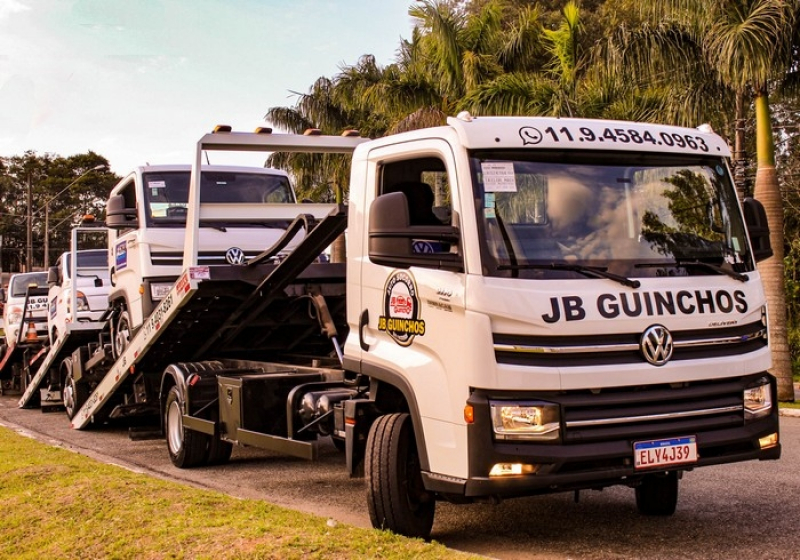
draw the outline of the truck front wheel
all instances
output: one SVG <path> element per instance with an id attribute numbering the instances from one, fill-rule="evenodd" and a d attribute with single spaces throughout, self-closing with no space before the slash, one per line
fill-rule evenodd
<path id="1" fill-rule="evenodd" d="M 430 535 L 435 511 L 435 497 L 425 490 L 421 476 L 420 462 L 410 417 L 407 413 L 395 413 L 379 417 L 370 428 L 366 446 L 365 468 L 368 508 L 373 527 L 392 531 L 405 536 L 427 539 Z"/>
<path id="2" fill-rule="evenodd" d="M 201 465 L 207 462 L 209 450 L 209 436 L 205 434 L 184 428 L 182 420 L 183 414 L 183 404 L 178 387 L 172 387 L 167 395 L 164 424 L 166 429 L 166 439 L 171 463 L 180 468 L 188 468 Z"/>
<path id="3" fill-rule="evenodd" d="M 79 410 L 87 402 L 89 395 L 89 387 L 84 383 L 77 382 L 74 378 L 72 372 L 72 362 L 70 358 L 66 358 L 61 365 L 62 377 L 63 381 L 62 386 L 62 400 L 67 415 L 70 420 L 74 418 Z"/>
<path id="4" fill-rule="evenodd" d="M 112 331 L 111 335 L 112 341 L 112 355 L 115 360 L 119 358 L 128 346 L 131 333 L 131 322 L 128 310 L 123 305 L 119 310 L 117 316 L 112 323 Z"/>
<path id="5" fill-rule="evenodd" d="M 651 474 L 645 476 L 635 490 L 637 508 L 643 515 L 658 516 L 668 516 L 674 514 L 677 504 L 679 479 L 677 470 L 663 474 Z"/>

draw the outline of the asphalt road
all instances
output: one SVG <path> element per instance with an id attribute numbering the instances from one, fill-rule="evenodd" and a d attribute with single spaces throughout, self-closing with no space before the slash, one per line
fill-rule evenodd
<path id="1" fill-rule="evenodd" d="M 783 456 L 779 461 L 744 463 L 705 468 L 687 474 L 682 481 L 677 512 L 670 518 L 646 518 L 637 513 L 632 489 L 617 488 L 581 493 L 578 504 L 571 493 L 511 500 L 498 505 L 462 505 L 438 504 L 432 538 L 450 547 L 503 559 L 643 559 L 800 559 L 800 417 L 781 417 Z M 369 527 L 362 480 L 347 478 L 343 457 L 330 445 L 323 445 L 319 462 L 312 463 L 259 450 L 235 448 L 230 464 L 183 471 L 171 466 L 163 439 L 132 441 L 124 429 L 103 428 L 80 431 L 70 430 L 65 414 L 17 409 L 17 396 L 0 396 L 0 424 L 100 460 L 160 477 L 225 492 L 238 497 L 259 499 L 363 527 Z"/>

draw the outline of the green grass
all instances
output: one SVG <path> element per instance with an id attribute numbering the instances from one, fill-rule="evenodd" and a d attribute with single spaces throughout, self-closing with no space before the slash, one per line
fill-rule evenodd
<path id="1" fill-rule="evenodd" d="M 0 428 L 0 558 L 31 559 L 47 558 L 76 559 L 99 558 L 134 559 L 304 558 L 419 558 L 432 559 L 469 558 L 439 544 L 401 537 L 387 532 L 356 528 L 342 524 L 328 525 L 326 519 L 307 515 L 256 500 L 241 500 L 216 492 L 201 490 L 139 474 L 21 436 L 5 428 Z"/>

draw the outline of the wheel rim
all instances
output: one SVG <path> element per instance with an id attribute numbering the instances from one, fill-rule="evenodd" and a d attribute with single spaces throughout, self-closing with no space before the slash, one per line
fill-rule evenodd
<path id="1" fill-rule="evenodd" d="M 124 352 L 127 347 L 129 339 L 130 331 L 128 318 L 126 312 L 122 312 L 122 313 L 118 320 L 114 336 L 114 350 L 117 357 L 118 357 Z"/>
<path id="2" fill-rule="evenodd" d="M 183 437 L 182 414 L 179 403 L 177 401 L 173 401 L 170 405 L 167 411 L 167 440 L 171 451 L 175 454 L 181 449 L 183 442 Z"/>
<path id="3" fill-rule="evenodd" d="M 67 415 L 71 418 L 74 416 L 75 410 L 75 396 L 71 378 L 68 377 L 65 382 L 62 398 Z"/>

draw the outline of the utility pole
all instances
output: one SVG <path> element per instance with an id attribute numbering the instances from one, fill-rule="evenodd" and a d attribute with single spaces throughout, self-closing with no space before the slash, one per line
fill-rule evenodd
<path id="1" fill-rule="evenodd" d="M 26 272 L 30 272 L 32 269 L 32 211 L 32 189 L 30 173 L 27 174 L 27 215 L 26 219 L 27 229 L 26 252 Z"/>
<path id="2" fill-rule="evenodd" d="M 44 243 L 44 270 L 47 271 L 49 266 L 49 251 L 50 247 L 49 238 L 49 201 L 45 205 L 45 220 Z"/>

